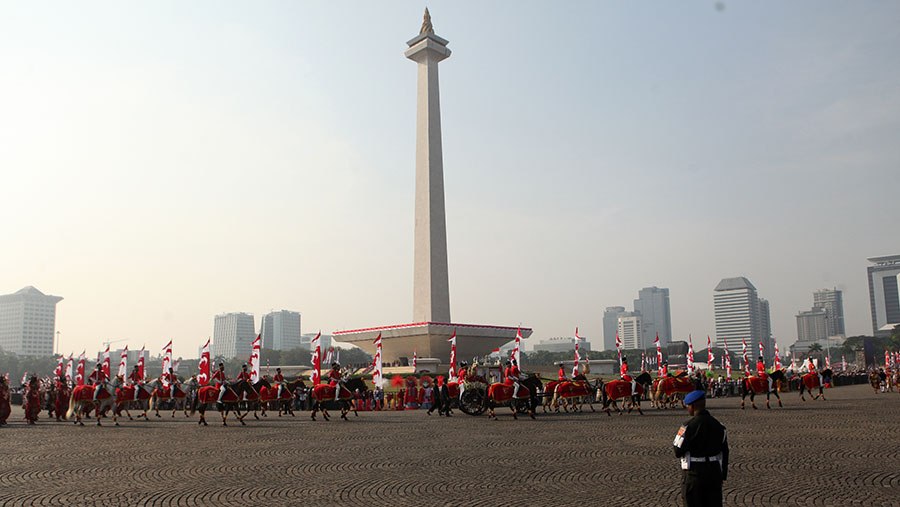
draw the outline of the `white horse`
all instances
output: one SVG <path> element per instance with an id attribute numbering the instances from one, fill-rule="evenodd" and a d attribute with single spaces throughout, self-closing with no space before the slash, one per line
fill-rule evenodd
<path id="1" fill-rule="evenodd" d="M 77 386 L 72 392 L 70 398 L 69 407 L 66 415 L 67 419 L 71 418 L 75 416 L 73 423 L 83 426 L 82 418 L 82 414 L 87 414 L 91 409 L 96 408 L 97 425 L 101 426 L 101 418 L 103 413 L 108 409 L 112 408 L 113 419 L 116 426 L 118 426 L 116 410 L 116 389 L 122 385 L 121 379 L 116 378 L 114 382 L 107 383 L 100 389 L 105 391 L 110 395 L 103 399 L 95 400 L 93 395 L 95 386 Z"/>

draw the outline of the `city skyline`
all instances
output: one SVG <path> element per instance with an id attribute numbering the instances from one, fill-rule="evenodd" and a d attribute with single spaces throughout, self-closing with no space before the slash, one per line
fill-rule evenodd
<path id="1" fill-rule="evenodd" d="M 847 335 L 872 334 L 866 258 L 900 253 L 900 241 L 885 234 L 900 211 L 891 191 L 898 184 L 900 75 L 891 51 L 900 41 L 892 22 L 900 13 L 896 4 L 870 4 L 864 9 L 828 1 L 820 8 L 783 4 L 662 6 L 628 5 L 541 6 L 463 3 L 430 6 L 437 31 L 453 41 L 455 56 L 441 68 L 449 281 L 455 320 L 491 324 L 522 323 L 536 330 L 526 347 L 544 338 L 570 335 L 576 326 L 601 349 L 603 308 L 633 300 L 635 289 L 655 285 L 671 289 L 672 340 L 716 334 L 709 294 L 722 277 L 746 276 L 770 302 L 772 331 L 782 347 L 795 340 L 797 310 L 808 307 L 809 292 L 828 286 L 842 289 Z M 411 2 L 386 5 L 269 5 L 250 10 L 235 2 L 191 5 L 8 5 L 0 22 L 0 50 L 9 71 L 0 85 L 0 134 L 7 142 L 1 152 L 0 217 L 0 236 L 11 246 L 1 253 L 0 294 L 30 286 L 67 298 L 56 307 L 62 353 L 98 350 L 106 340 L 125 339 L 154 353 L 170 339 L 191 352 L 212 335 L 212 317 L 223 312 L 288 307 L 303 312 L 303 328 L 330 332 L 409 320 L 412 276 L 415 72 L 399 54 L 402 35 L 420 22 L 422 6 Z M 487 48 L 504 52 L 511 64 L 499 66 Z M 246 189 L 270 181 L 261 200 Z M 247 231 L 266 240 L 263 249 L 244 239 Z M 832 233 L 797 224 L 828 223 Z M 635 191 L 609 192 L 611 180 Z"/>

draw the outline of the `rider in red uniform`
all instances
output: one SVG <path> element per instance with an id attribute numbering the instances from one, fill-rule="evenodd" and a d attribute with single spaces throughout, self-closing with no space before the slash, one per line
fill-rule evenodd
<path id="1" fill-rule="evenodd" d="M 221 403 L 224 395 L 226 391 L 226 380 L 227 380 L 224 369 L 224 363 L 219 363 L 218 368 L 213 374 L 211 380 L 214 385 L 219 389 L 218 403 Z"/>
<path id="2" fill-rule="evenodd" d="M 558 379 L 559 382 L 564 382 L 568 380 L 566 376 L 565 371 L 564 363 L 560 362 L 559 364 Z"/>
<path id="3" fill-rule="evenodd" d="M 170 396 L 170 400 L 174 399 L 174 393 L 178 385 L 178 379 L 171 367 L 168 372 L 162 375 L 163 380 L 169 384 Z"/>
<path id="4" fill-rule="evenodd" d="M 332 368 L 328 375 L 329 381 L 329 385 L 334 386 L 335 391 L 335 395 L 334 402 L 339 400 L 343 382 L 339 363 L 335 362 L 336 363 L 332 363 Z"/>
<path id="5" fill-rule="evenodd" d="M 823 378 L 821 374 L 817 370 L 811 356 L 808 356 L 807 361 L 807 366 L 809 373 L 817 374 L 819 381 L 819 386 L 824 386 Z"/>
<path id="6" fill-rule="evenodd" d="M 98 363 L 94 371 L 89 375 L 89 379 L 95 387 L 94 386 L 93 400 L 96 401 L 101 388 L 104 387 L 108 379 L 105 373 L 103 372 L 101 363 Z"/>
<path id="7" fill-rule="evenodd" d="M 769 390 L 771 390 L 773 380 L 767 374 L 763 356 L 759 356 L 758 361 L 756 366 L 757 370 L 757 375 L 762 378 L 766 379 L 768 382 Z"/>
<path id="8" fill-rule="evenodd" d="M 134 399 L 136 402 L 139 398 L 139 393 L 143 380 L 140 374 L 138 365 L 135 365 L 132 372 L 129 374 L 128 379 L 130 383 L 134 389 Z"/>
<path id="9" fill-rule="evenodd" d="M 462 396 L 465 389 L 465 382 L 468 375 L 468 363 L 465 361 L 461 361 L 456 377 L 457 377 L 458 388 L 459 392 L 459 399 L 462 400 Z"/>
<path id="10" fill-rule="evenodd" d="M 622 364 L 620 368 L 620 376 L 621 380 L 625 381 L 630 382 L 632 395 L 636 394 L 636 381 L 633 377 L 628 374 L 628 370 L 627 357 L 623 356 L 622 359 Z"/>
<path id="11" fill-rule="evenodd" d="M 277 398 L 280 398 L 284 385 L 284 377 L 281 372 L 281 368 L 276 368 L 276 373 L 273 378 L 273 382 L 278 385 Z"/>
<path id="12" fill-rule="evenodd" d="M 517 362 L 514 358 L 511 362 L 511 366 L 507 370 L 507 385 L 513 385 L 513 398 L 516 398 L 519 390 L 521 378 L 521 373 L 517 364 Z"/>
<path id="13" fill-rule="evenodd" d="M 662 377 L 668 377 L 669 375 L 667 362 L 664 361 L 662 365 L 661 374 Z"/>

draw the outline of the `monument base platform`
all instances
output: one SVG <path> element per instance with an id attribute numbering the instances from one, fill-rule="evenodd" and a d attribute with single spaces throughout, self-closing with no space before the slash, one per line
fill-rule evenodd
<path id="1" fill-rule="evenodd" d="M 440 358 L 443 362 L 449 360 L 450 352 L 449 338 L 456 332 L 457 338 L 457 361 L 470 361 L 474 357 L 487 355 L 494 350 L 516 339 L 517 330 L 524 339 L 532 335 L 532 329 L 511 327 L 464 324 L 426 322 L 333 332 L 333 338 L 338 341 L 351 343 L 374 355 L 376 349 L 374 341 L 380 333 L 382 337 L 382 347 L 383 361 L 387 363 L 400 360 L 403 356 L 411 361 L 415 350 L 420 357 Z"/>

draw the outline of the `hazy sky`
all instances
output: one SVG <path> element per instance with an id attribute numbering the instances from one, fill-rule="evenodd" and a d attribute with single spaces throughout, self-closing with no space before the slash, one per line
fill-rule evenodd
<path id="1" fill-rule="evenodd" d="M 722 277 L 747 276 L 771 303 L 774 334 L 785 345 L 796 340 L 795 313 L 811 306 L 814 289 L 835 286 L 843 289 L 848 334 L 871 333 L 865 257 L 899 253 L 900 181 L 900 2 L 882 2 L 666 2 L 431 2 L 435 32 L 449 40 L 453 55 L 440 65 L 452 315 L 455 322 L 531 326 L 537 338 L 572 334 L 576 325 L 600 346 L 604 306 L 631 305 L 641 286 L 670 287 L 675 337 L 714 335 L 712 290 Z M 1 2 L 0 7 L 0 294 L 29 285 L 65 298 L 57 307 L 63 352 L 96 351 L 107 338 L 155 352 L 173 338 L 176 355 L 191 356 L 212 333 L 214 314 L 242 310 L 259 316 L 271 309 L 301 310 L 304 333 L 401 323 L 411 320 L 416 66 L 404 58 L 405 41 L 418 34 L 424 4 L 413 2 Z"/>

